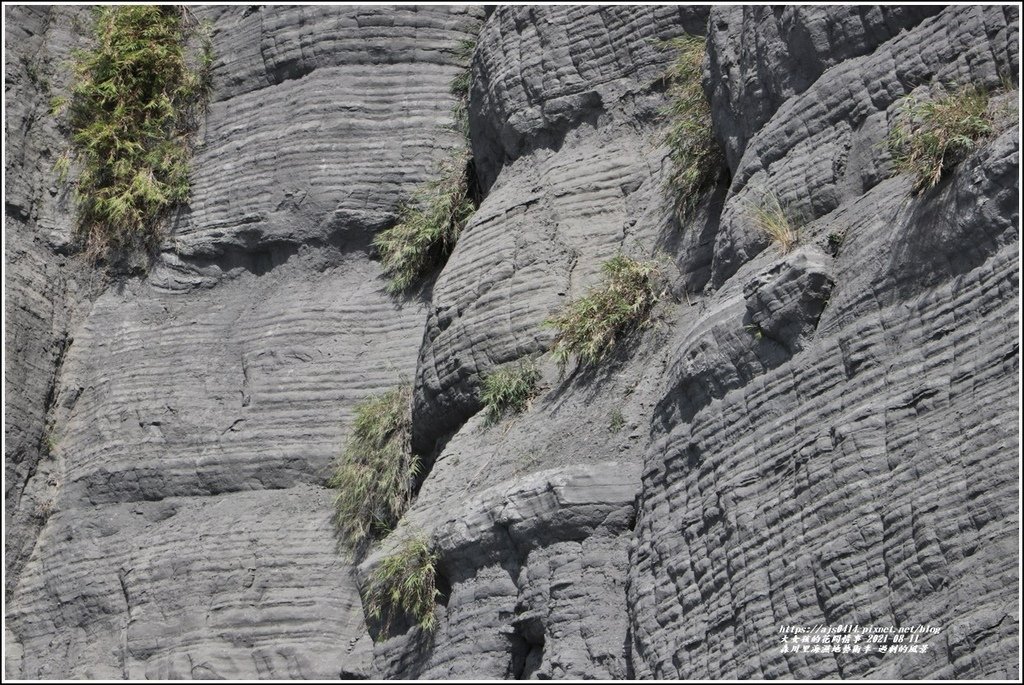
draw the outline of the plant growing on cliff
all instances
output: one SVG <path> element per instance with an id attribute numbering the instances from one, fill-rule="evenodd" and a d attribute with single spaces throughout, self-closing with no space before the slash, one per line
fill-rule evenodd
<path id="1" fill-rule="evenodd" d="M 660 278 L 660 270 L 655 262 L 637 260 L 620 254 L 602 264 L 604 282 L 579 299 L 569 303 L 561 313 L 548 319 L 545 324 L 558 330 L 552 353 L 563 367 L 573 354 L 583 364 L 594 364 L 601 360 L 620 337 L 646 323 L 653 307 L 658 300 L 656 285 Z"/>
<path id="2" fill-rule="evenodd" d="M 626 421 L 621 409 L 616 408 L 611 411 L 608 430 L 612 433 L 619 433 L 625 425 Z"/>
<path id="3" fill-rule="evenodd" d="M 53 426 L 48 426 L 44 431 L 41 442 L 42 450 L 43 455 L 50 457 L 54 456 L 59 445 L 59 438 Z"/>
<path id="4" fill-rule="evenodd" d="M 437 554 L 433 551 L 427 538 L 421 534 L 405 538 L 394 553 L 384 558 L 370 576 L 365 592 L 367 612 L 371 618 L 381 623 L 380 635 L 386 635 L 396 618 L 403 615 L 427 632 L 433 630 L 436 625 L 435 606 L 439 591 L 436 586 Z"/>
<path id="5" fill-rule="evenodd" d="M 418 471 L 418 461 L 411 451 L 411 415 L 410 410 L 411 388 L 403 386 L 369 398 L 357 405 L 350 435 L 343 453 L 329 482 L 329 486 L 337 490 L 335 502 L 335 522 L 342 538 L 354 548 L 358 548 L 370 539 L 384 535 L 394 528 L 410 501 L 413 481 Z"/>
<path id="6" fill-rule="evenodd" d="M 665 75 L 668 86 L 669 105 L 667 110 L 670 126 L 665 136 L 671 168 L 667 189 L 680 216 L 686 216 L 695 209 L 701 192 L 715 182 L 723 161 L 720 149 L 713 136 L 711 110 L 701 84 L 701 65 L 705 50 L 705 38 L 693 36 L 684 36 L 667 41 L 668 47 L 675 51 L 675 57 Z"/>
<path id="7" fill-rule="evenodd" d="M 400 207 L 398 223 L 377 235 L 373 243 L 381 259 L 388 281 L 387 290 L 394 294 L 401 293 L 442 263 L 451 252 L 461 232 L 475 209 L 470 194 L 468 151 L 458 150 L 442 163 L 439 177 L 427 184 L 415 194 L 413 201 Z"/>
<path id="8" fill-rule="evenodd" d="M 786 211 L 775 194 L 765 190 L 761 195 L 760 201 L 749 208 L 753 219 L 758 230 L 766 235 L 774 242 L 779 245 L 780 251 L 785 254 L 791 251 L 798 243 L 798 232 L 789 218 Z"/>
<path id="9" fill-rule="evenodd" d="M 71 96 L 53 101 L 54 115 L 66 114 L 77 175 L 74 195 L 77 207 L 77 232 L 87 255 L 108 260 L 125 251 L 155 247 L 159 238 L 159 222 L 167 210 L 189 198 L 190 135 L 196 128 L 210 85 L 209 77 L 212 60 L 210 42 L 185 7 L 133 5 L 100 7 L 95 10 L 94 47 L 74 52 Z M 188 47 L 197 34 L 203 43 L 199 55 L 193 55 Z M 72 165 L 69 157 L 61 156 L 59 174 L 65 175 Z"/>
<path id="10" fill-rule="evenodd" d="M 909 94 L 899 102 L 887 139 L 887 143 L 898 172 L 911 173 L 914 177 L 914 193 L 937 185 L 943 174 L 960 162 L 982 141 L 994 134 L 994 114 L 989 107 L 990 95 L 987 90 L 974 86 L 964 86 L 952 92 L 944 92 L 934 99 L 919 101 Z"/>
<path id="11" fill-rule="evenodd" d="M 488 423 L 497 423 L 506 413 L 519 413 L 528 409 L 532 400 L 538 394 L 541 375 L 535 363 L 531 359 L 504 366 L 485 376 L 483 380 L 482 399 L 486 410 Z"/>
<path id="12" fill-rule="evenodd" d="M 831 231 L 826 238 L 826 249 L 828 253 L 834 257 L 838 256 L 841 247 L 845 239 L 845 231 L 838 230 L 840 231 Z"/>
<path id="13" fill-rule="evenodd" d="M 456 129 L 469 139 L 469 123 L 468 116 L 469 96 L 472 82 L 471 65 L 472 56 L 476 46 L 475 39 L 463 39 L 456 45 L 455 56 L 462 66 L 459 72 L 453 79 L 450 85 L 450 92 L 456 99 L 452 112 Z"/>
<path id="14" fill-rule="evenodd" d="M 475 210 L 475 173 L 471 155 L 468 149 L 469 133 L 468 108 L 471 79 L 470 62 L 477 43 L 472 39 L 463 39 L 455 46 L 455 57 L 461 67 L 449 86 L 450 93 L 455 97 L 452 113 L 455 128 L 464 135 L 466 146 L 453 151 L 448 158 L 441 162 L 438 175 L 415 192 L 411 200 L 400 207 L 397 224 L 375 236 L 374 244 L 388 279 L 387 291 L 396 295 L 407 290 L 416 282 L 444 263 L 451 252 L 462 230 Z"/>

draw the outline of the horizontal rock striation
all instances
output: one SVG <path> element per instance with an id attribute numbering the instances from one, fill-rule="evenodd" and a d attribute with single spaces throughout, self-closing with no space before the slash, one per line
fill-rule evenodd
<path id="1" fill-rule="evenodd" d="M 176 497 L 62 511 L 52 516 L 39 542 L 39 551 L 21 577 L 17 608 L 9 617 L 24 650 L 21 670 L 38 678 L 71 677 L 99 679 L 204 679 L 232 677 L 333 679 L 345 674 L 365 674 L 367 651 L 358 638 L 365 631 L 358 593 L 333 543 L 331 525 L 323 511 L 330 506 L 331 494 L 318 487 L 299 486 L 289 489 L 229 493 L 216 497 Z"/>
<path id="2" fill-rule="evenodd" d="M 197 19 L 213 21 L 215 95 L 199 135 L 189 207 L 171 222 L 161 255 L 146 278 L 115 282 L 98 294 L 73 332 L 53 394 L 57 492 L 48 525 L 42 530 L 9 602 L 8 643 L 24 656 L 6 668 L 19 677 L 228 677 L 325 678 L 368 673 L 369 650 L 352 648 L 366 635 L 358 591 L 331 531 L 332 493 L 322 487 L 343 440 L 355 402 L 412 377 L 425 305 L 421 299 L 396 300 L 385 294 L 380 268 L 368 252 L 368 241 L 459 140 L 451 128 L 449 83 L 459 68 L 454 52 L 459 41 L 475 34 L 481 13 L 465 8 L 386 9 L 298 8 L 277 12 L 240 8 L 196 9 Z"/>
<path id="3" fill-rule="evenodd" d="M 479 408 L 478 392 L 481 376 L 498 365 L 549 348 L 553 332 L 541 325 L 550 314 L 598 280 L 601 263 L 621 251 L 640 257 L 649 257 L 668 220 L 662 188 L 665 158 L 654 123 L 664 102 L 662 76 L 670 56 L 657 42 L 690 31 L 701 33 L 707 8 L 645 7 L 607 7 L 594 11 L 577 7 L 501 7 L 491 14 L 482 31 L 474 61 L 470 119 L 476 167 L 488 194 L 435 286 L 418 368 L 414 409 L 414 447 L 428 453 Z"/>
<path id="4" fill-rule="evenodd" d="M 214 21 L 213 39 L 219 58 L 213 72 L 215 87 L 196 157 L 193 187 L 199 188 L 173 238 L 173 252 L 187 258 L 220 260 L 247 259 L 258 271 L 302 245 L 332 245 L 343 250 L 365 250 L 374 233 L 394 221 L 396 208 L 415 186 L 434 175 L 438 163 L 461 139 L 453 129 L 448 84 L 462 67 L 456 52 L 459 41 L 475 37 L 479 22 L 478 10 L 458 7 L 352 8 L 308 6 L 277 9 L 213 8 L 199 15 Z"/>
<path id="5" fill-rule="evenodd" d="M 1002 75 L 1019 71 L 1017 16 L 1006 7 L 965 7 L 950 8 L 886 42 L 867 55 L 848 59 L 828 70 L 801 94 L 788 99 L 748 142 L 734 172 L 730 198 L 722 212 L 720 229 L 716 237 L 711 279 L 713 286 L 719 287 L 744 263 L 767 246 L 767 238 L 755 231 L 749 218 L 749 205 L 756 204 L 762 191 L 773 192 L 795 221 L 807 223 L 830 213 L 845 202 L 863 195 L 893 171 L 884 140 L 898 99 L 916 89 L 941 84 L 974 84 L 989 88 L 999 86 Z M 709 43 L 709 59 L 713 59 L 715 43 Z M 724 117 L 723 126 L 734 126 L 730 117 Z"/>
<path id="6" fill-rule="evenodd" d="M 1007 68 L 1017 72 L 1017 12 L 999 8 L 949 7 L 859 57 L 846 59 L 782 102 L 750 138 L 738 161 L 716 241 L 714 274 L 699 314 L 681 326 L 670 360 L 670 385 L 655 414 L 655 440 L 645 463 L 629 589 L 635 673 L 644 677 L 852 677 L 905 678 L 1014 677 L 1018 602 L 1006 589 L 1018 581 L 1013 543 L 1018 534 L 1016 388 L 1020 354 L 1012 332 L 1017 323 L 1019 156 L 1015 123 L 972 155 L 935 190 L 912 197 L 909 178 L 894 177 L 882 141 L 896 98 L 933 81 L 994 85 Z M 781 626 L 821 624 L 942 627 L 929 652 L 914 658 L 845 655 L 783 655 L 777 633 Z M 755 187 L 772 189 L 803 222 L 801 252 L 785 258 L 754 230 L 748 199 Z M 753 12 L 734 31 L 771 40 L 776 23 Z M 714 9 L 709 23 L 717 30 L 740 17 L 736 10 Z M 820 9 L 789 17 L 806 21 L 809 35 L 830 10 Z M 716 36 L 709 44 L 713 69 L 716 52 L 735 44 Z M 726 131 L 732 124 L 727 116 L 715 115 Z M 765 75 L 771 66 L 749 67 Z M 757 336 L 743 329 L 758 323 Z"/>
<path id="7" fill-rule="evenodd" d="M 517 679 L 554 678 L 622 678 L 628 675 L 624 581 L 628 558 L 626 546 L 632 523 L 638 473 L 635 464 L 602 462 L 538 472 L 484 490 L 461 506 L 435 510 L 429 518 L 414 513 L 410 519 L 434 526 L 433 537 L 442 561 L 439 571 L 446 591 L 443 621 L 425 646 L 417 641 L 423 637 L 415 633 L 379 643 L 376 649 L 378 668 L 389 677 Z"/>
<path id="8" fill-rule="evenodd" d="M 617 110 L 633 108 L 631 113 L 638 124 L 649 124 L 652 112 L 642 96 L 663 85 L 654 83 L 661 77 L 665 58 L 658 42 L 683 33 L 705 35 L 708 11 L 707 7 L 591 7 L 501 7 L 494 12 L 483 28 L 474 65 L 471 120 L 474 127 L 474 152 L 483 184 L 489 188 L 504 165 L 539 148 L 557 149 L 567 133 L 584 124 L 597 125 L 602 114 L 609 119 Z"/>
<path id="9" fill-rule="evenodd" d="M 716 124 L 715 131 L 732 169 L 736 168 L 750 139 L 768 122 L 783 103 L 813 85 L 824 72 L 847 60 L 871 53 L 901 32 L 942 11 L 942 6 L 836 6 L 826 7 L 776 6 L 738 6 L 715 8 L 708 30 L 708 67 L 706 85 Z"/>

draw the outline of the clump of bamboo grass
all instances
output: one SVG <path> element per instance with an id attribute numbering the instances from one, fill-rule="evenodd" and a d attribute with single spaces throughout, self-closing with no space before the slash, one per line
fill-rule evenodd
<path id="1" fill-rule="evenodd" d="M 722 154 L 712 132 L 711 109 L 701 85 L 701 65 L 705 50 L 705 38 L 693 36 L 683 36 L 666 42 L 676 55 L 665 76 L 669 84 L 668 93 L 670 103 L 667 110 L 670 126 L 664 139 L 669 149 L 671 169 L 667 187 L 680 216 L 686 216 L 694 210 L 703 191 L 715 182 L 722 164 Z"/>
<path id="2" fill-rule="evenodd" d="M 95 10 L 94 46 L 73 53 L 73 81 L 69 97 L 55 99 L 52 106 L 55 117 L 65 115 L 71 138 L 71 148 L 57 159 L 56 170 L 63 180 L 76 168 L 74 197 L 77 209 L 77 233 L 86 254 L 95 259 L 113 260 L 135 250 L 154 248 L 160 239 L 160 221 L 167 211 L 188 199 L 191 138 L 210 90 L 210 73 L 213 56 L 208 30 L 198 26 L 186 7 L 133 5 L 100 7 Z M 192 55 L 189 46 L 197 34 L 203 45 L 198 55 Z"/>
<path id="3" fill-rule="evenodd" d="M 472 39 L 464 39 L 459 41 L 456 50 L 456 57 L 463 66 L 450 84 L 450 92 L 456 99 L 452 112 L 456 130 L 461 131 L 468 141 L 469 135 L 469 123 L 468 116 L 469 98 L 472 81 L 471 62 L 472 56 L 476 46 L 476 41 Z"/>
<path id="4" fill-rule="evenodd" d="M 388 280 L 387 291 L 396 295 L 406 291 L 445 262 L 453 249 L 458 237 L 475 210 L 472 158 L 468 148 L 469 136 L 468 108 L 471 83 L 470 63 L 476 43 L 471 39 L 463 39 L 456 46 L 455 55 L 462 67 L 450 83 L 449 89 L 455 100 L 452 111 L 455 128 L 464 136 L 466 146 L 453 151 L 441 164 L 436 176 L 417 190 L 412 199 L 400 206 L 398 223 L 376 236 L 373 244 L 381 259 Z"/>
<path id="5" fill-rule="evenodd" d="M 798 243 L 799 238 L 798 231 L 782 206 L 777 196 L 773 193 L 766 191 L 761 194 L 760 202 L 751 206 L 750 211 L 758 230 L 766 235 L 779 246 L 781 252 L 785 254 L 791 251 Z"/>
<path id="6" fill-rule="evenodd" d="M 388 282 L 387 289 L 394 295 L 403 292 L 443 263 L 451 252 L 459 236 L 475 209 L 470 193 L 468 173 L 469 153 L 465 150 L 458 150 L 442 164 L 439 176 L 418 191 L 411 202 L 400 208 L 398 223 L 375 237 L 374 245 L 381 259 Z"/>
<path id="7" fill-rule="evenodd" d="M 372 619 L 380 622 L 382 629 L 378 635 L 386 636 L 396 618 L 403 615 L 425 631 L 432 631 L 436 626 L 435 606 L 439 591 L 436 585 L 437 554 L 432 550 L 428 539 L 423 534 L 406 537 L 394 553 L 384 558 L 372 573 L 365 591 L 367 612 Z"/>
<path id="8" fill-rule="evenodd" d="M 337 491 L 335 503 L 335 522 L 342 538 L 353 548 L 358 548 L 370 539 L 382 537 L 392 530 L 408 506 L 411 498 L 413 482 L 418 471 L 418 461 L 411 451 L 411 388 L 403 386 L 369 398 L 357 405 L 349 439 L 328 485 Z"/>
<path id="9" fill-rule="evenodd" d="M 522 412 L 528 409 L 532 400 L 538 393 L 541 375 L 535 363 L 531 359 L 504 366 L 485 376 L 483 380 L 482 399 L 486 410 L 489 423 L 498 423 L 505 414 Z"/>
<path id="10" fill-rule="evenodd" d="M 904 97 L 899 103 L 887 140 L 897 171 L 914 176 L 914 193 L 936 186 L 944 174 L 965 158 L 979 143 L 990 138 L 995 132 L 995 113 L 990 109 L 990 91 L 977 86 L 967 85 L 950 92 L 943 92 L 933 99 L 919 100 L 910 95 Z"/>
<path id="11" fill-rule="evenodd" d="M 580 298 L 568 304 L 563 311 L 544 322 L 558 331 L 552 353 L 562 366 L 574 355 L 584 365 L 596 364 L 612 349 L 619 338 L 646 323 L 657 300 L 656 285 L 660 277 L 658 265 L 652 261 L 640 261 L 620 254 L 603 263 L 604 282 Z"/>

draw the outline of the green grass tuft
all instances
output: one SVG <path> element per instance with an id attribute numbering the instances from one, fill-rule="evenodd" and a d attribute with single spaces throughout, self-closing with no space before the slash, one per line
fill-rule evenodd
<path id="1" fill-rule="evenodd" d="M 368 616 L 381 623 L 380 636 L 387 635 L 395 619 L 400 616 L 405 616 L 425 631 L 432 631 L 436 626 L 435 606 L 439 591 L 436 586 L 437 553 L 433 552 L 426 537 L 417 534 L 402 541 L 397 551 L 383 559 L 371 575 L 365 592 Z"/>
<path id="2" fill-rule="evenodd" d="M 374 244 L 389 280 L 387 288 L 393 295 L 403 292 L 442 263 L 451 252 L 462 230 L 476 208 L 470 196 L 469 177 L 469 153 L 459 150 L 442 164 L 440 176 L 417 192 L 412 202 L 400 208 L 398 224 L 376 235 Z"/>
<path id="3" fill-rule="evenodd" d="M 826 242 L 826 248 L 829 254 L 830 254 L 834 257 L 838 256 L 841 247 L 845 239 L 845 231 L 832 231 L 827 235 Z"/>
<path id="4" fill-rule="evenodd" d="M 559 364 L 564 366 L 573 354 L 583 365 L 592 365 L 600 361 L 621 336 L 645 324 L 658 297 L 655 291 L 660 272 L 656 262 L 636 260 L 623 255 L 618 255 L 601 265 L 606 278 L 604 283 L 588 292 L 584 297 L 569 303 L 561 313 L 547 320 L 545 324 L 557 329 L 557 337 L 552 352 Z"/>
<path id="5" fill-rule="evenodd" d="M 54 456 L 58 448 L 60 440 L 53 427 L 51 426 L 46 429 L 43 435 L 42 444 L 43 452 L 45 456 Z"/>
<path id="6" fill-rule="evenodd" d="M 918 192 L 936 186 L 943 175 L 961 161 L 980 143 L 994 134 L 994 114 L 989 107 L 990 95 L 987 90 L 974 86 L 964 86 L 952 92 L 946 92 L 931 100 L 919 101 L 909 94 L 900 101 L 886 141 L 898 172 L 912 174 L 914 178 L 913 192 Z"/>
<path id="7" fill-rule="evenodd" d="M 463 134 L 468 141 L 469 137 L 469 99 L 472 81 L 471 62 L 476 43 L 474 39 L 463 39 L 456 45 L 455 56 L 462 66 L 458 74 L 454 77 L 450 85 L 450 92 L 456 99 L 452 112 L 455 128 Z"/>
<path id="8" fill-rule="evenodd" d="M 779 246 L 781 252 L 787 255 L 798 243 L 799 238 L 798 230 L 788 216 L 775 193 L 765 191 L 762 195 L 759 203 L 749 208 L 757 228 Z"/>
<path id="9" fill-rule="evenodd" d="M 100 7 L 95 10 L 94 47 L 74 52 L 71 97 L 53 101 L 53 113 L 58 116 L 66 114 L 77 176 L 76 182 L 77 230 L 86 253 L 95 259 L 111 259 L 127 251 L 155 248 L 159 240 L 159 222 L 166 211 L 189 197 L 190 134 L 195 130 L 210 87 L 211 48 L 208 35 L 202 37 L 202 53 L 193 57 L 187 46 L 199 30 L 186 7 L 133 5 Z M 63 156 L 58 161 L 58 174 L 65 177 L 72 167 L 70 159 Z"/>
<path id="10" fill-rule="evenodd" d="M 748 332 L 756 341 L 760 341 L 764 339 L 764 330 L 760 325 L 756 323 L 744 325 L 744 330 Z"/>
<path id="11" fill-rule="evenodd" d="M 355 418 L 347 444 L 328 485 L 338 492 L 335 502 L 335 522 L 342 537 L 350 546 L 357 549 L 371 539 L 382 537 L 392 530 L 409 504 L 413 482 L 418 470 L 418 461 L 411 451 L 411 388 L 403 386 L 365 400 L 356 407 Z"/>
<path id="12" fill-rule="evenodd" d="M 670 102 L 667 113 L 671 125 L 664 139 L 669 149 L 671 168 L 667 189 L 674 201 L 677 213 L 684 218 L 695 209 L 702 192 L 716 181 L 723 159 L 720 149 L 713 136 L 711 110 L 701 84 L 701 65 L 705 50 L 705 38 L 693 36 L 684 36 L 667 41 L 667 45 L 677 53 L 665 76 L 669 84 L 668 94 Z"/>
<path id="13" fill-rule="evenodd" d="M 504 366 L 485 376 L 483 380 L 482 400 L 486 410 L 489 423 L 497 423 L 506 413 L 520 413 L 528 409 L 532 399 L 538 394 L 541 375 L 535 363 L 531 359 Z"/>
<path id="14" fill-rule="evenodd" d="M 462 230 L 475 210 L 472 181 L 473 175 L 472 159 L 468 147 L 469 134 L 468 107 L 471 82 L 470 62 L 476 45 L 473 39 L 463 39 L 455 46 L 455 57 L 463 66 L 450 83 L 450 92 L 455 98 L 452 113 L 456 128 L 466 138 L 467 148 L 454 151 L 441 165 L 437 177 L 420 188 L 410 201 L 401 207 L 397 224 L 375 236 L 374 245 L 380 257 L 388 280 L 387 291 L 396 295 L 404 292 L 444 262 L 450 254 Z"/>

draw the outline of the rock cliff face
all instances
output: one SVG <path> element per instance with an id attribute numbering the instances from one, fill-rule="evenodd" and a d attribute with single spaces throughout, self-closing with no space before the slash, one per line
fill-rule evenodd
<path id="1" fill-rule="evenodd" d="M 147 275 L 106 279 L 69 250 L 74 208 L 50 167 L 65 143 L 46 107 L 68 84 L 62 61 L 86 36 L 83 10 L 36 6 L 7 8 L 5 545 L 7 677 L 204 678 L 1017 677 L 1019 124 L 1010 120 L 934 189 L 915 195 L 882 144 L 899 97 L 946 82 L 993 86 L 1020 69 L 1016 7 L 453 7 L 195 7 L 213 26 L 215 92 L 199 135 L 189 206 L 175 216 L 158 259 Z M 649 325 L 599 368 L 559 370 L 542 356 L 543 391 L 528 412 L 494 427 L 481 414 L 480 379 L 500 364 L 545 352 L 553 339 L 543 320 L 596 281 L 601 262 L 619 252 L 662 259 L 669 283 Z M 336 542 L 326 478 L 360 398 L 413 381 L 413 441 L 430 468 L 398 529 L 364 559 L 354 560 Z M 370 243 L 461 138 L 452 128 L 452 81 L 464 39 L 474 39 L 469 129 L 483 200 L 435 282 L 410 297 L 389 297 Z M 676 220 L 663 190 L 669 166 L 661 137 L 668 54 L 658 42 L 685 34 L 708 36 L 703 80 L 727 166 L 687 221 Z M 370 638 L 358 587 L 395 539 L 424 530 L 438 551 L 442 597 L 432 635 L 413 629 Z M 939 627 L 924 655 L 782 654 L 777 631 L 785 625 L 847 624 Z M 766 188 L 803 217 L 799 247 L 785 256 L 756 230 L 746 208 Z"/>

